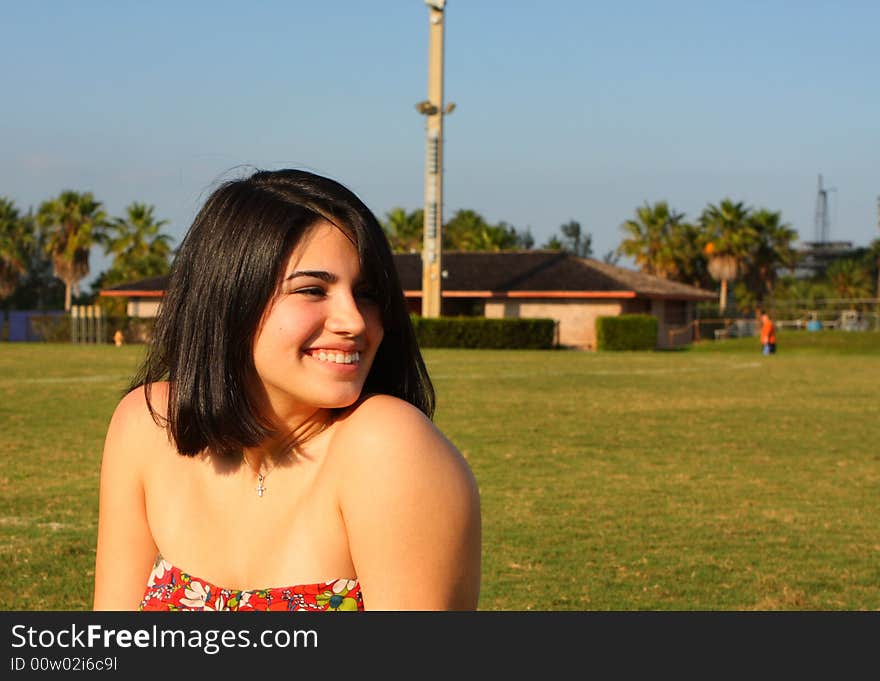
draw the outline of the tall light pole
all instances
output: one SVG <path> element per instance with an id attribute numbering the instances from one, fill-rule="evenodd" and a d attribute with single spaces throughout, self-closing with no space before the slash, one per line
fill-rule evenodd
<path id="1" fill-rule="evenodd" d="M 443 64 L 445 0 L 424 0 L 429 8 L 429 44 L 428 99 L 417 104 L 416 109 L 426 117 L 425 201 L 424 212 L 422 265 L 422 317 L 439 317 L 441 313 L 442 197 L 443 181 L 443 117 L 455 108 L 452 103 L 444 107 L 443 96 Z"/>

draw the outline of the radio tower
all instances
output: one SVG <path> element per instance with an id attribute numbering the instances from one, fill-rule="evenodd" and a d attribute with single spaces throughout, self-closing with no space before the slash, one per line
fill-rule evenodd
<path id="1" fill-rule="evenodd" d="M 830 217 L 828 207 L 828 193 L 836 190 L 836 188 L 823 188 L 822 174 L 818 175 L 818 188 L 815 219 L 815 232 L 816 242 L 820 244 L 826 244 L 830 239 Z"/>

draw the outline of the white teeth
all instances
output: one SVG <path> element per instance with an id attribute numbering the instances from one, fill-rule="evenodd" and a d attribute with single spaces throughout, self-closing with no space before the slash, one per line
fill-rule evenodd
<path id="1" fill-rule="evenodd" d="M 328 352 L 321 350 L 311 356 L 320 360 L 340 364 L 353 364 L 359 362 L 360 356 L 359 352 L 347 353 L 336 352 L 334 351 Z"/>

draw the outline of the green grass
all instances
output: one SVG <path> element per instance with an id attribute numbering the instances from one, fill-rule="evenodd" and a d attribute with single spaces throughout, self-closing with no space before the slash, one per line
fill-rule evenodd
<path id="1" fill-rule="evenodd" d="M 481 610 L 733 610 L 880 609 L 880 426 L 877 408 L 880 334 L 780 334 L 778 355 L 761 357 L 755 338 L 697 345 L 688 352 L 654 353 L 429 350 L 425 353 L 438 393 L 437 423 L 468 458 L 480 486 L 484 526 Z M 0 481 L 0 558 L 7 567 L 6 609 L 88 609 L 91 603 L 100 451 L 109 416 L 139 357 L 140 348 L 21 345 L 0 343 L 0 447 L 4 466 Z"/>

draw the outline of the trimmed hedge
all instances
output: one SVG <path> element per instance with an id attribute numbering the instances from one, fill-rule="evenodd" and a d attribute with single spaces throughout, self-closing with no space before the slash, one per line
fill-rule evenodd
<path id="1" fill-rule="evenodd" d="M 658 322 L 656 317 L 646 314 L 630 314 L 626 315 L 596 317 L 596 327 L 597 351 L 616 351 L 649 350 L 654 349 L 657 342 Z"/>
<path id="2" fill-rule="evenodd" d="M 489 319 L 481 317 L 452 317 L 428 318 L 412 315 L 411 317 L 420 348 L 470 348 L 493 349 L 546 349 L 554 347 L 556 322 L 552 319 L 533 319 L 507 318 Z"/>

